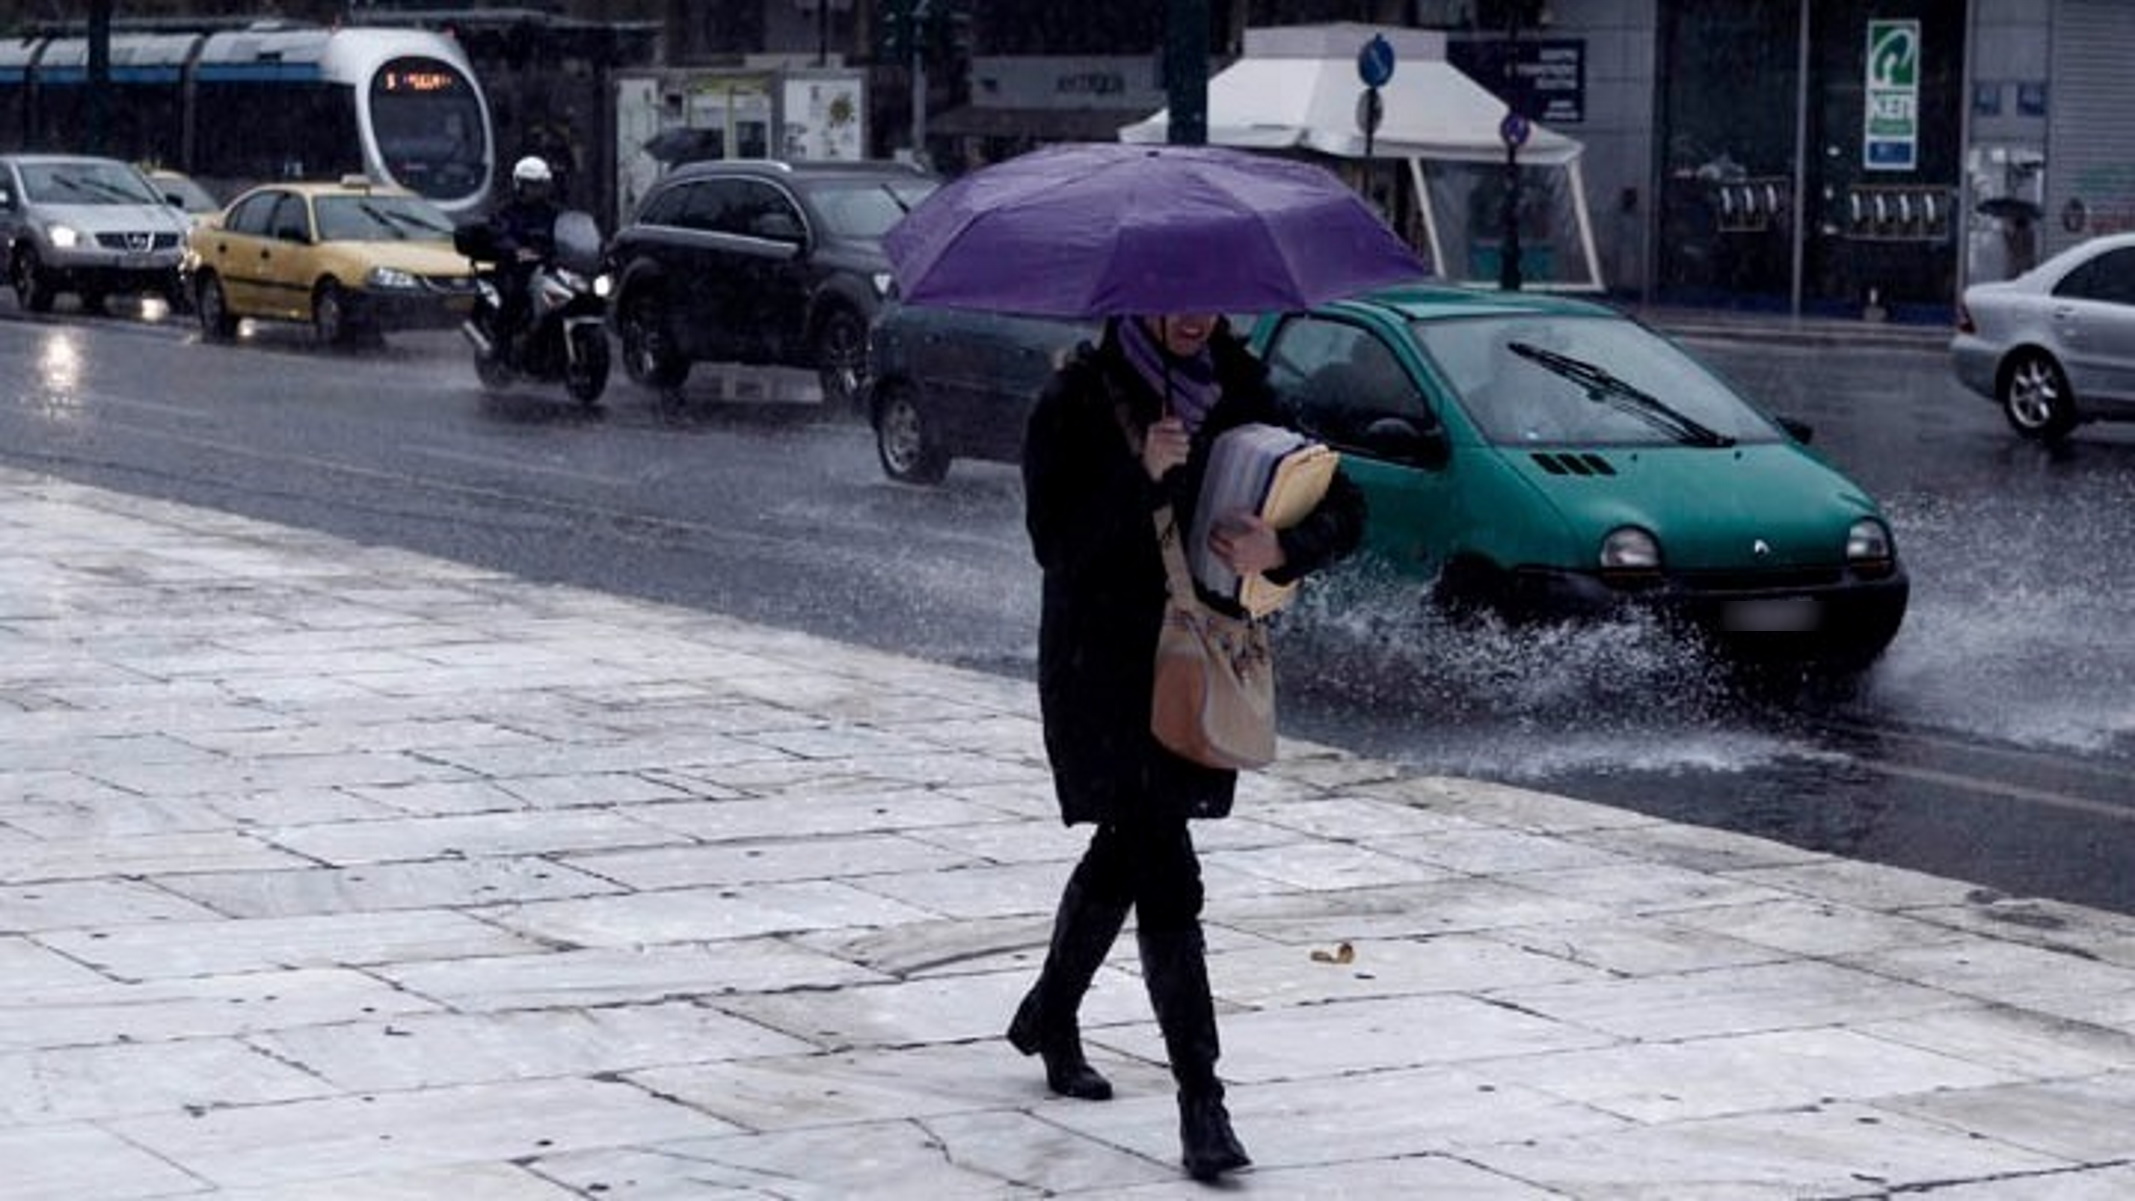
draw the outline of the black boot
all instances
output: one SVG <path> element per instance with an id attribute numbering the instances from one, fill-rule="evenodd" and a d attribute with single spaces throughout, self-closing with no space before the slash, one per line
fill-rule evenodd
<path id="1" fill-rule="evenodd" d="M 1182 1165 L 1195 1181 L 1213 1181 L 1224 1173 L 1249 1166 L 1251 1161 L 1233 1131 L 1224 1101 L 1224 1088 L 1215 1072 L 1220 1046 L 1206 969 L 1204 941 L 1198 926 L 1172 931 L 1140 931 L 1138 940 L 1149 995 L 1159 1022 L 1179 1092 Z"/>
<path id="2" fill-rule="evenodd" d="M 1054 925 L 1050 947 L 1038 981 L 1022 1001 L 1006 1033 L 1010 1042 L 1021 1054 L 1042 1054 L 1048 1086 L 1057 1094 L 1087 1100 L 1106 1100 L 1112 1096 L 1112 1084 L 1087 1063 L 1080 1040 L 1077 1014 L 1081 1000 L 1119 933 L 1129 905 L 1109 903 L 1093 895 L 1083 884 L 1079 869 L 1064 888 Z"/>

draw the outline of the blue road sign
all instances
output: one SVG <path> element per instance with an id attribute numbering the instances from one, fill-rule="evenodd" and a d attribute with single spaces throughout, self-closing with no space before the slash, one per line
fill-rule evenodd
<path id="1" fill-rule="evenodd" d="M 1517 148 L 1523 145 L 1530 137 L 1532 130 L 1532 124 L 1530 120 L 1517 112 L 1508 112 L 1499 125 L 1500 137 L 1508 147 Z"/>
<path id="2" fill-rule="evenodd" d="M 1375 89 L 1385 85 L 1394 73 L 1396 58 L 1392 44 L 1382 34 L 1375 34 L 1360 49 L 1357 60 L 1359 76 L 1366 87 Z"/>

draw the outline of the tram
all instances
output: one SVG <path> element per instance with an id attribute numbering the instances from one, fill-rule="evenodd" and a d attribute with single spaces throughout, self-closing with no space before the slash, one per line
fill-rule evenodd
<path id="1" fill-rule="evenodd" d="M 364 26 L 339 28 L 263 22 L 215 32 L 114 32 L 110 37 L 103 154 L 185 171 L 224 198 L 249 185 L 273 179 L 328 179 L 359 173 L 418 192 L 458 219 L 478 214 L 487 205 L 495 155 L 488 105 L 466 55 L 451 36 L 435 31 Z M 0 149 L 77 152 L 90 149 L 89 39 L 67 34 L 0 42 Z"/>

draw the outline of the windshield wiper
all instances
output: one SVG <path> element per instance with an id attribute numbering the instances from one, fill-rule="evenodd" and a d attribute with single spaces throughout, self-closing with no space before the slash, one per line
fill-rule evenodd
<path id="1" fill-rule="evenodd" d="M 1520 341 L 1507 343 L 1508 350 L 1586 388 L 1589 400 L 1607 403 L 1618 410 L 1639 418 L 1685 443 L 1712 448 L 1723 448 L 1735 445 L 1736 439 L 1711 429 L 1647 392 L 1592 363 Z"/>
<path id="2" fill-rule="evenodd" d="M 107 198 L 112 203 L 155 203 L 143 198 L 130 189 L 95 177 L 62 173 L 51 176 L 52 181 L 68 191 Z"/>

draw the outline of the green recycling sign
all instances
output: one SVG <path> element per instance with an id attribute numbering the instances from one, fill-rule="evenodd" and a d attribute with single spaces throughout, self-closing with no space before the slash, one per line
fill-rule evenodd
<path id="1" fill-rule="evenodd" d="M 1919 90 L 1921 47 L 1920 21 L 1914 20 L 1871 20 L 1867 22 L 1863 167 L 1873 171 L 1910 171 L 1916 169 L 1919 126 Z"/>

